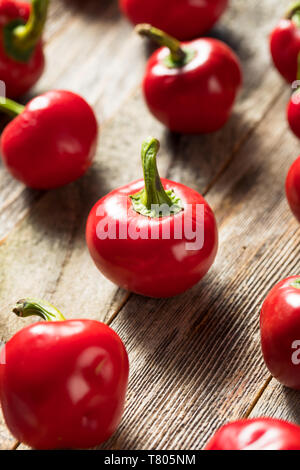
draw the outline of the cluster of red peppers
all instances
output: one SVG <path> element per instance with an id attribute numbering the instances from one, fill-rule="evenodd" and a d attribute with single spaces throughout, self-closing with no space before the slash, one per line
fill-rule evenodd
<path id="1" fill-rule="evenodd" d="M 15 306 L 14 311 L 20 317 L 36 315 L 44 320 L 19 331 L 5 346 L 5 361 L 0 361 L 0 401 L 8 428 L 18 440 L 38 449 L 86 448 L 98 445 L 114 433 L 122 417 L 129 373 L 128 354 L 119 336 L 106 324 L 86 319 L 66 320 L 56 308 L 44 301 L 24 299 Z M 156 159 L 159 149 L 159 141 L 152 136 L 143 142 L 141 155 L 144 178 L 117 189 L 98 201 L 90 213 L 86 229 L 86 240 L 91 255 L 99 270 L 115 284 L 135 293 L 152 297 L 169 297 L 185 292 L 201 280 L 213 264 L 218 249 L 218 231 L 213 211 L 199 193 L 179 183 L 159 178 Z M 51 189 L 70 183 L 83 175 L 90 166 L 96 152 L 98 133 L 97 119 L 92 109 L 82 97 L 68 91 L 54 90 L 32 99 L 25 107 L 11 100 L 24 94 L 37 82 L 45 67 L 42 38 L 49 0 L 32 0 L 31 6 L 16 0 L 0 0 L 0 79 L 5 83 L 7 97 L 1 100 L 0 109 L 13 118 L 2 134 L 1 151 L 3 161 L 13 176 L 32 188 Z M 162 46 L 150 57 L 143 82 L 144 96 L 150 112 L 173 132 L 202 133 L 215 132 L 226 124 L 243 80 L 238 58 L 228 46 L 219 40 L 199 37 L 213 26 L 227 7 L 229 0 L 192 1 L 188 0 L 120 0 L 121 9 L 137 27 L 137 32 Z M 300 390 L 300 344 L 295 344 L 295 334 L 300 331 L 300 277 L 294 277 L 283 281 L 272 290 L 264 303 L 261 314 L 261 342 L 265 361 L 273 376 L 289 387 Z M 235 422 L 221 428 L 206 446 L 206 450 L 245 449 L 300 449 L 300 427 L 283 421 L 262 418 Z M 291 8 L 271 36 L 271 49 L 274 62 L 281 74 L 290 82 L 297 79 L 300 48 L 300 1 Z M 287 180 L 287 196 L 294 213 L 300 222 L 300 156 L 290 170 Z M 300 101 L 297 90 L 288 105 L 288 119 L 294 133 L 300 137 Z"/>

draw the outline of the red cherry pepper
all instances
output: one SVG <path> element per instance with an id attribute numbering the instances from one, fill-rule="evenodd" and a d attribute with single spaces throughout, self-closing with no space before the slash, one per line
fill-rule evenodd
<path id="1" fill-rule="evenodd" d="M 228 0 L 204 0 L 199 1 L 183 0 L 120 0 L 120 6 L 122 10 L 132 23 L 136 24 L 141 23 L 149 23 L 182 40 L 191 39 L 200 36 L 211 28 L 218 20 L 228 6 Z"/>
<path id="2" fill-rule="evenodd" d="M 287 106 L 287 118 L 290 128 L 295 135 L 300 139 L 300 89 L 298 89 L 292 94 Z"/>
<path id="3" fill-rule="evenodd" d="M 282 420 L 267 418 L 258 418 L 254 419 L 242 420 L 230 423 L 220 428 L 206 446 L 204 450 L 300 450 L 300 427 L 294 424 Z"/>
<path id="4" fill-rule="evenodd" d="M 3 161 L 12 175 L 30 187 L 38 189 L 50 189 L 67 184 L 82 176 L 90 166 L 95 154 L 97 142 L 98 128 L 96 118 L 92 109 L 86 101 L 76 94 L 66 91 L 57 90 L 48 92 L 31 100 L 25 108 L 9 100 L 4 103 L 0 103 L 0 109 L 17 116 L 4 130 L 1 140 L 1 150 Z"/>
<path id="5" fill-rule="evenodd" d="M 287 82 L 291 83 L 297 79 L 297 73 L 299 61 L 300 45 L 300 2 L 295 2 L 288 11 L 284 19 L 281 19 L 279 23 L 272 32 L 270 38 L 270 48 L 274 64 L 280 73 Z"/>
<path id="6" fill-rule="evenodd" d="M 286 194 L 288 202 L 293 213 L 296 218 L 300 223 L 300 155 L 292 165 L 289 170 L 286 180 Z"/>
<path id="7" fill-rule="evenodd" d="M 32 0 L 31 6 L 27 3 L 14 0 L 0 0 L 0 79 L 6 84 L 6 96 L 16 98 L 25 93 L 35 84 L 43 73 L 45 62 L 41 37 L 46 19 L 49 0 Z"/>
<path id="8" fill-rule="evenodd" d="M 261 342 L 262 350 L 265 362 L 272 375 L 279 381 L 286 386 L 300 391 L 300 276 L 292 276 L 278 283 L 269 293 L 264 302 L 261 312 L 260 324 L 261 332 Z"/>
<path id="9" fill-rule="evenodd" d="M 204 38 L 189 42 L 182 43 L 149 25 L 138 25 L 137 30 L 140 34 L 151 38 L 163 46 L 153 54 L 148 62 L 143 82 L 143 89 L 146 102 L 152 114 L 172 131 L 184 133 L 207 133 L 216 131 L 222 127 L 229 119 L 234 102 L 242 81 L 241 69 L 237 57 L 229 47 L 217 39 Z"/>
<path id="10" fill-rule="evenodd" d="M 289 170 L 286 180 L 285 187 L 287 199 L 290 206 L 291 210 L 298 221 L 300 222 L 300 156 L 294 162 Z"/>
<path id="11" fill-rule="evenodd" d="M 119 336 L 108 326 L 97 321 L 79 319 L 66 321 L 59 311 L 48 303 L 27 299 L 18 303 L 14 311 L 20 316 L 25 317 L 32 315 L 37 315 L 52 322 L 38 322 L 19 331 L 5 346 L 5 361 L 0 361 L 0 401 L 7 426 L 16 439 L 36 449 L 85 448 L 96 446 L 109 438 L 115 431 L 122 417 L 127 386 L 129 369 L 127 352 Z"/>
<path id="12" fill-rule="evenodd" d="M 89 215 L 86 232 L 87 243 L 92 257 L 99 270 L 111 281 L 124 288 L 139 294 L 152 297 L 165 297 L 174 296 L 187 290 L 200 281 L 210 268 L 217 254 L 218 236 L 214 214 L 203 197 L 195 191 L 181 184 L 164 179 L 160 180 L 156 164 L 156 157 L 160 143 L 152 137 L 143 142 L 142 153 L 142 160 L 145 180 L 136 181 L 112 192 L 97 202 Z"/>

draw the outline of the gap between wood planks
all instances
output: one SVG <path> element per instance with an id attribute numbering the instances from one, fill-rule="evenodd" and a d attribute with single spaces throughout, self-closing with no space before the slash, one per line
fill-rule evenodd
<path id="1" fill-rule="evenodd" d="M 207 185 L 202 194 L 206 196 L 222 176 L 234 160 L 235 156 L 246 143 L 261 123 L 272 109 L 277 100 L 281 95 L 285 88 L 283 84 L 270 104 L 262 115 L 260 119 L 251 126 L 246 134 L 235 145 L 228 158 L 217 173 Z M 245 414 L 243 418 L 248 418 L 268 387 L 273 377 L 269 376 L 265 383 L 257 393 Z M 111 325 L 129 301 L 134 295 L 130 292 L 126 292 L 122 300 L 106 323 L 109 327 Z M 9 450 L 17 450 L 21 443 L 17 440 Z M 28 216 L 35 206 L 35 202 L 28 210 L 22 219 L 23 220 Z M 129 94 L 127 99 L 129 99 L 138 89 L 141 85 L 137 85 Z M 112 120 L 117 114 L 119 109 L 127 100 L 124 100 L 116 112 L 106 122 Z M 64 269 L 68 262 L 68 253 L 66 256 L 66 262 L 64 263 L 60 277 L 62 276 Z M 38 202 L 41 198 L 47 194 L 47 191 L 40 196 L 36 202 Z M 13 231 L 21 221 L 11 230 Z M 75 234 L 73 234 L 72 239 L 73 239 Z M 9 234 L 4 238 L 6 239 Z M 3 242 L 1 239 L 0 244 Z"/>

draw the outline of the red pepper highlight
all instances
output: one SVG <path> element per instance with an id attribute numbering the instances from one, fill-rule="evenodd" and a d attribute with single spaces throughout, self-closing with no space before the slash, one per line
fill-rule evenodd
<path id="1" fill-rule="evenodd" d="M 211 28 L 218 20 L 227 8 L 229 0 L 213 0 L 193 2 L 189 0 L 119 0 L 120 8 L 133 24 L 145 23 L 149 23 L 182 40 L 192 39 L 200 36 Z"/>
<path id="2" fill-rule="evenodd" d="M 300 45 L 300 1 L 293 3 L 287 12 L 285 18 L 281 19 L 277 26 L 273 30 L 270 37 L 270 49 L 274 64 L 278 71 L 287 82 L 291 83 L 296 80 L 298 76 Z"/>

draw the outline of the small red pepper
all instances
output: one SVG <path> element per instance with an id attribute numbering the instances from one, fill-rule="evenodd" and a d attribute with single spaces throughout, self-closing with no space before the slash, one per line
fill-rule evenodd
<path id="1" fill-rule="evenodd" d="M 143 89 L 146 102 L 152 114 L 172 131 L 184 133 L 207 133 L 217 131 L 228 121 L 238 91 L 242 82 L 242 75 L 238 59 L 234 53 L 227 45 L 216 39 L 204 38 L 185 43 L 181 43 L 163 32 L 149 25 L 140 25 L 136 28 L 138 33 L 152 39 L 163 46 L 153 54 L 148 62 L 143 82 Z"/>
<path id="2" fill-rule="evenodd" d="M 149 23 L 182 40 L 191 39 L 200 36 L 211 28 L 217 21 L 226 9 L 230 0 L 202 0 L 198 1 L 184 0 L 119 0 L 120 8 L 133 24 L 144 23 Z"/>
<path id="3" fill-rule="evenodd" d="M 262 351 L 266 365 L 273 376 L 284 385 L 293 389 L 300 390 L 300 276 L 294 276 L 283 280 L 276 285 L 270 292 L 263 303 L 260 320 L 261 338 Z"/>
<path id="4" fill-rule="evenodd" d="M 290 167 L 286 180 L 286 194 L 289 205 L 296 219 L 300 222 L 300 155 Z"/>
<path id="5" fill-rule="evenodd" d="M 220 428 L 206 446 L 204 450 L 300 450 L 300 427 L 294 424 L 281 420 L 269 418 L 258 418 L 254 419 L 242 420 L 230 423 Z"/>
<path id="6" fill-rule="evenodd" d="M 87 244 L 94 262 L 102 273 L 115 284 L 139 294 L 152 297 L 170 297 L 186 291 L 202 279 L 211 266 L 217 253 L 218 239 L 217 227 L 214 215 L 204 198 L 200 194 L 186 186 L 159 177 L 156 162 L 156 156 L 159 149 L 159 142 L 153 138 L 148 138 L 142 145 L 142 161 L 145 180 L 139 180 L 114 191 L 98 201 L 90 213 L 87 224 L 86 234 Z"/>
<path id="7" fill-rule="evenodd" d="M 24 107 L 7 99 L 4 103 L 0 103 L 0 109 L 16 117 L 4 130 L 1 140 L 1 150 L 3 161 L 13 176 L 30 187 L 37 189 L 50 189 L 67 184 L 82 176 L 92 163 L 96 150 L 98 131 L 97 121 L 94 112 L 87 102 L 78 95 L 67 91 L 55 90 L 46 93 L 33 99 Z"/>
<path id="8" fill-rule="evenodd" d="M 291 96 L 287 106 L 287 118 L 290 128 L 295 135 L 300 139 L 300 89 L 298 86 L 298 88 Z M 300 74 L 299 72 L 299 76 L 300 78 Z"/>
<path id="9" fill-rule="evenodd" d="M 119 336 L 108 326 L 97 321 L 79 319 L 66 321 L 60 312 L 47 302 L 27 299 L 19 302 L 14 310 L 16 314 L 22 317 L 37 315 L 50 322 L 38 322 L 21 330 L 9 340 L 5 346 L 5 360 L 0 361 L 0 401 L 7 426 L 16 439 L 36 449 L 87 448 L 95 446 L 108 439 L 116 431 L 122 416 L 127 386 L 129 369 L 127 352 Z"/>
<path id="10" fill-rule="evenodd" d="M 17 98 L 27 92 L 38 80 L 43 73 L 45 62 L 42 41 L 41 39 L 47 15 L 49 0 L 32 0 L 31 6 L 27 3 L 14 0 L 0 0 L 0 79 L 6 84 L 6 96 L 13 98 Z"/>
<path id="11" fill-rule="evenodd" d="M 285 16 L 273 30 L 270 37 L 270 47 L 271 53 L 275 67 L 277 68 L 279 72 L 287 82 L 291 83 L 297 79 L 297 73 L 299 60 L 300 46 L 300 1 L 294 2 L 287 12 Z"/>

